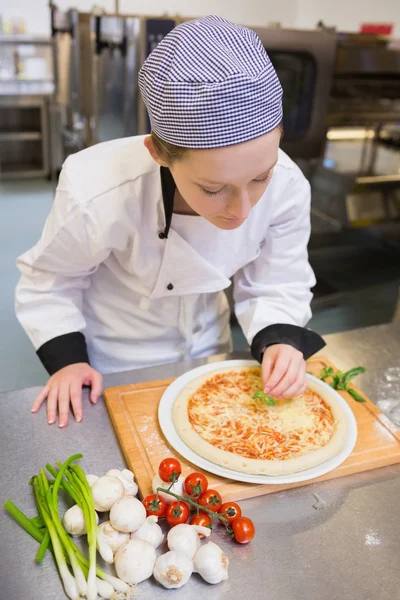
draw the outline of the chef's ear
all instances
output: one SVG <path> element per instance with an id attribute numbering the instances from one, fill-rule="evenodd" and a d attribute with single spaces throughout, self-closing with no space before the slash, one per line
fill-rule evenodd
<path id="1" fill-rule="evenodd" d="M 153 140 L 151 136 L 147 136 L 144 140 L 144 144 L 149 153 L 153 159 L 154 160 L 161 166 L 167 167 L 169 166 L 167 162 L 161 158 L 160 154 L 158 152 Z"/>

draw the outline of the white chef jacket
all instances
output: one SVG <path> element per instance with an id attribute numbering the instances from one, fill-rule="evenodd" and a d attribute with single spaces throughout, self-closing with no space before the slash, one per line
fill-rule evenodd
<path id="1" fill-rule="evenodd" d="M 85 335 L 91 365 L 103 374 L 194 357 L 202 357 L 231 349 L 228 303 L 224 291 L 234 276 L 234 295 L 236 316 L 250 345 L 257 332 L 271 324 L 280 323 L 304 326 L 310 318 L 311 287 L 316 283 L 308 262 L 307 247 L 310 231 L 310 186 L 298 168 L 281 149 L 269 186 L 244 223 L 235 230 L 221 230 L 200 216 L 173 215 L 168 239 L 160 239 L 166 220 L 163 202 L 159 165 L 151 158 L 143 143 L 144 135 L 101 143 L 70 156 L 64 163 L 52 209 L 39 242 L 17 260 L 21 274 L 16 293 L 16 314 L 36 349 L 57 336 L 78 331 Z"/>

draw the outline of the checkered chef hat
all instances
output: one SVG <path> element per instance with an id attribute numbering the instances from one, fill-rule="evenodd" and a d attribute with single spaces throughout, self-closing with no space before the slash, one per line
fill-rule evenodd
<path id="1" fill-rule="evenodd" d="M 176 145 L 189 148 L 211 148 L 231 145 L 253 139 L 274 129 L 282 121 L 282 89 L 276 73 L 258 36 L 251 30 L 235 24 L 217 16 L 208 16 L 181 24 L 171 31 L 157 46 L 144 63 L 139 73 L 139 86 L 150 117 L 151 127 L 160 138 Z"/>

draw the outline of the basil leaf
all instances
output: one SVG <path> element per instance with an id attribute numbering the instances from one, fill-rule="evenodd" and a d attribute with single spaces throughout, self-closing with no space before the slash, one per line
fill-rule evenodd
<path id="1" fill-rule="evenodd" d="M 358 402 L 366 403 L 366 399 L 362 396 L 356 392 L 357 391 L 352 388 L 350 388 L 346 391 Z"/>
<path id="2" fill-rule="evenodd" d="M 334 375 L 334 371 L 332 367 L 330 366 L 325 366 L 322 371 L 319 377 L 322 381 L 324 381 L 329 377 L 333 376 Z"/>
<path id="3" fill-rule="evenodd" d="M 365 372 L 367 368 L 360 366 L 351 369 L 344 374 L 344 382 L 347 386 L 353 378 Z"/>
<path id="4" fill-rule="evenodd" d="M 330 384 L 330 386 L 334 389 L 338 389 L 338 385 L 340 381 L 340 377 L 339 377 L 338 373 L 336 373 L 333 379 L 333 380 Z"/>
<path id="5" fill-rule="evenodd" d="M 264 392 L 262 391 L 258 391 L 253 395 L 253 399 L 263 399 L 266 403 L 266 404 L 271 406 L 275 406 L 275 402 L 273 398 L 269 396 Z"/>

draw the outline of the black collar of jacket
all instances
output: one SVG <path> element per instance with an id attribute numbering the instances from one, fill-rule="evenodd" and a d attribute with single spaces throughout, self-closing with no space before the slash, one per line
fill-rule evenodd
<path id="1" fill-rule="evenodd" d="M 176 187 L 175 182 L 169 169 L 166 167 L 160 166 L 161 185 L 165 217 L 165 227 L 164 231 L 160 233 L 160 237 L 161 237 L 167 240 L 171 224 L 174 205 L 174 196 Z"/>

